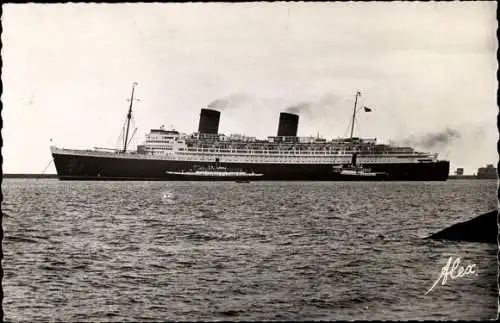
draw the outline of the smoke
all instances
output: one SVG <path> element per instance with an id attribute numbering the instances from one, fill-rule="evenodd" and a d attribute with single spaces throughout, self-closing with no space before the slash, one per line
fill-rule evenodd
<path id="1" fill-rule="evenodd" d="M 446 147 L 453 143 L 457 139 L 461 138 L 461 133 L 454 129 L 447 128 L 444 130 L 439 132 L 427 133 L 419 135 L 412 135 L 404 139 L 391 141 L 390 144 L 402 146 L 413 146 L 421 148 L 432 149 L 441 149 Z"/>
<path id="2" fill-rule="evenodd" d="M 310 115 L 312 111 L 311 110 L 311 103 L 305 102 L 303 102 L 296 105 L 291 106 L 285 109 L 285 112 L 297 114 L 306 114 Z"/>
<path id="3" fill-rule="evenodd" d="M 227 108 L 240 108 L 248 104 L 252 101 L 251 97 L 245 94 L 239 93 L 231 94 L 219 99 L 213 101 L 207 105 L 208 108 L 222 111 Z"/>
<path id="4" fill-rule="evenodd" d="M 208 108 L 213 109 L 222 110 L 230 103 L 226 100 L 222 99 L 218 99 L 208 104 Z"/>
<path id="5" fill-rule="evenodd" d="M 272 106 L 283 104 L 283 100 L 258 100 L 246 94 L 240 93 L 234 93 L 223 97 L 216 99 L 207 105 L 208 108 L 221 111 L 228 109 L 253 108 L 264 104 L 266 109 Z M 326 109 L 330 109 L 340 104 L 340 97 L 336 94 L 330 92 L 325 94 L 316 100 L 312 101 L 303 101 L 299 103 L 290 105 L 285 110 L 285 112 L 303 115 L 313 118 L 317 115 L 324 115 L 322 112 Z"/>
<path id="6" fill-rule="evenodd" d="M 313 118 L 317 115 L 320 116 L 325 116 L 324 111 L 325 111 L 339 105 L 340 101 L 340 97 L 333 93 L 327 93 L 318 99 L 318 100 L 306 102 L 302 102 L 297 104 L 292 105 L 285 109 L 285 112 L 303 115 Z"/>

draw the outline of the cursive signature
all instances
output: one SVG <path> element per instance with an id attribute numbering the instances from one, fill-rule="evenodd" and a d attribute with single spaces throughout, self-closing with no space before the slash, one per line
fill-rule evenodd
<path id="1" fill-rule="evenodd" d="M 454 279 L 467 276 L 473 275 L 477 275 L 476 264 L 470 264 L 465 267 L 460 266 L 460 257 L 457 257 L 453 262 L 453 257 L 449 257 L 447 264 L 442 268 L 440 276 L 438 278 L 431 287 L 425 294 L 426 295 L 438 284 L 440 280 L 442 280 L 441 285 L 445 285 L 448 279 L 449 278 Z"/>

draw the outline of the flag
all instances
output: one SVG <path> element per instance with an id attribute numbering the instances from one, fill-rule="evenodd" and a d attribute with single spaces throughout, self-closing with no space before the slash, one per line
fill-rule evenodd
<path id="1" fill-rule="evenodd" d="M 367 107 L 364 107 L 364 111 L 366 112 L 370 112 L 373 110 Z"/>

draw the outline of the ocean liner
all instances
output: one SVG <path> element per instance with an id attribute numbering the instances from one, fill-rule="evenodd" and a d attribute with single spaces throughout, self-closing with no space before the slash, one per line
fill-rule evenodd
<path id="1" fill-rule="evenodd" d="M 182 134 L 173 129 L 152 129 L 145 137 L 145 141 L 134 150 L 128 150 L 130 122 L 134 97 L 134 82 L 127 115 L 127 120 L 122 149 L 106 149 L 79 150 L 50 147 L 58 178 L 62 180 L 139 180 L 143 181 L 156 180 L 196 180 L 196 176 L 186 177 L 177 174 L 200 168 L 207 168 L 219 165 L 226 168 L 254 174 L 262 174 L 261 180 L 323 180 L 327 181 L 342 180 L 392 180 L 443 181 L 447 179 L 449 171 L 449 160 L 439 160 L 437 154 L 418 152 L 410 147 L 399 147 L 377 143 L 376 139 L 352 137 L 356 113 L 363 109 L 368 112 L 369 108 L 363 107 L 357 108 L 357 102 L 361 92 L 356 92 L 350 137 L 330 140 L 319 137 L 297 137 L 299 115 L 286 112 L 280 113 L 277 135 L 261 139 L 239 135 L 227 136 L 218 132 L 220 116 L 221 112 L 213 109 L 201 109 L 198 131 L 191 134 Z M 359 173 L 360 168 L 370 170 L 364 172 L 364 176 L 351 176 Z M 371 174 L 383 174 L 383 176 L 368 176 Z M 345 171 L 354 168 L 358 170 L 351 172 Z"/>

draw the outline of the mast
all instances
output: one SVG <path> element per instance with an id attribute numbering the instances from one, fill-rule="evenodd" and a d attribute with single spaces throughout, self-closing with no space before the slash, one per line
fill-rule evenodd
<path id="1" fill-rule="evenodd" d="M 352 122 L 351 129 L 350 137 L 352 140 L 354 127 L 356 111 L 357 103 L 358 96 L 361 96 L 361 94 L 358 90 L 356 93 L 355 99 L 355 103 L 354 106 Z"/>
<path id="2" fill-rule="evenodd" d="M 123 153 L 127 152 L 126 151 L 128 138 L 129 127 L 130 125 L 130 121 L 132 114 L 132 108 L 134 97 L 134 92 L 135 86 L 139 83 L 135 82 L 134 82 L 132 87 L 132 91 L 131 95 L 129 108 L 127 116 L 127 123 L 126 134 L 124 140 L 124 146 Z"/>

